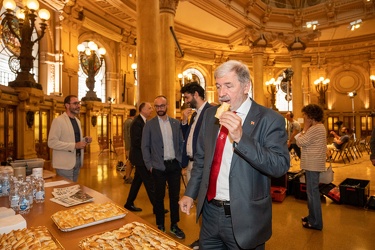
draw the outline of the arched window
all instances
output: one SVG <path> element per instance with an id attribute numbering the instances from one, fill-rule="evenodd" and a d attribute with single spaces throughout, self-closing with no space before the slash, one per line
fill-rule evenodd
<path id="1" fill-rule="evenodd" d="M 205 90 L 206 86 L 205 79 L 203 75 L 198 69 L 194 68 L 189 68 L 185 70 L 182 75 L 183 75 L 182 83 L 183 85 L 189 82 L 198 82 Z"/>

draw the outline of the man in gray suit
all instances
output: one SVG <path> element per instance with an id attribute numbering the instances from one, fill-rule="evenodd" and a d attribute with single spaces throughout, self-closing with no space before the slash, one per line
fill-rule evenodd
<path id="1" fill-rule="evenodd" d="M 156 224 L 161 231 L 165 232 L 164 219 L 165 211 L 164 206 L 164 202 L 166 183 L 168 183 L 169 196 L 170 202 L 170 215 L 171 221 L 170 232 L 180 239 L 186 238 L 184 232 L 178 227 L 177 222 L 179 222 L 179 207 L 178 203 L 180 191 L 182 150 L 183 138 L 179 121 L 168 116 L 167 113 L 168 104 L 165 96 L 157 96 L 154 101 L 154 107 L 158 115 L 146 123 L 143 130 L 141 149 L 142 148 L 143 159 L 147 169 L 151 172 L 154 179 L 155 187 L 154 211 L 156 216 Z"/>
<path id="2" fill-rule="evenodd" d="M 185 193 L 179 203 L 182 211 L 189 214 L 196 198 L 198 199 L 197 210 L 197 219 L 202 214 L 202 221 L 199 244 L 201 249 L 265 249 L 265 242 L 272 236 L 272 200 L 270 194 L 270 177 L 279 177 L 286 173 L 289 168 L 290 161 L 287 145 L 287 137 L 284 118 L 272 110 L 259 105 L 247 95 L 251 87 L 250 73 L 246 65 L 240 62 L 231 60 L 218 67 L 215 72 L 216 86 L 220 103 L 230 103 L 230 111 L 226 111 L 217 119 L 215 115 L 218 107 L 209 108 L 205 114 L 198 140 L 191 177 Z M 217 148 L 222 147 L 221 154 Z"/>

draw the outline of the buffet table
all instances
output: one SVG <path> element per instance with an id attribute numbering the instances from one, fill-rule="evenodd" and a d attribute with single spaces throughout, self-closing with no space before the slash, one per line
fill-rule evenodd
<path id="1" fill-rule="evenodd" d="M 86 237 L 117 229 L 123 226 L 124 224 L 136 221 L 146 224 L 148 223 L 131 212 L 128 212 L 126 216 L 123 218 L 84 228 L 68 232 L 64 232 L 58 229 L 58 228 L 52 220 L 51 217 L 54 213 L 62 210 L 71 209 L 72 207 L 68 208 L 51 201 L 53 188 L 70 186 L 77 183 L 69 183 L 69 184 L 50 187 L 45 187 L 45 202 L 39 204 L 34 202 L 33 206 L 28 215 L 23 215 L 27 223 L 28 228 L 35 226 L 46 226 L 55 239 L 66 249 L 79 249 L 79 242 Z M 111 200 L 102 194 L 85 186 L 81 186 L 82 190 L 94 198 L 94 203 L 99 203 L 112 202 Z M 9 207 L 9 202 L 8 197 L 0 197 L 0 207 Z M 45 183 L 64 180 L 60 177 L 55 177 L 47 180 Z"/>

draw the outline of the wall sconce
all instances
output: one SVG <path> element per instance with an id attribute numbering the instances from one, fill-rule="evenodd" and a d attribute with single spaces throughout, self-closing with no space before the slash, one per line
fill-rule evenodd
<path id="1" fill-rule="evenodd" d="M 279 110 L 276 107 L 275 103 L 276 101 L 276 94 L 279 88 L 279 84 L 273 77 L 270 81 L 266 81 L 267 90 L 268 92 L 271 96 L 271 108 L 274 110 Z"/>
<path id="2" fill-rule="evenodd" d="M 35 112 L 31 111 L 27 111 L 26 114 L 26 122 L 29 128 L 33 128 L 32 127 L 34 124 L 34 116 Z"/>
<path id="3" fill-rule="evenodd" d="M 184 86 L 183 85 L 183 74 L 181 73 L 179 73 L 178 76 L 180 87 Z"/>
<path id="4" fill-rule="evenodd" d="M 327 92 L 328 88 L 328 84 L 330 81 L 330 79 L 325 79 L 324 77 L 320 77 L 320 78 L 314 81 L 315 86 L 316 90 L 319 95 L 318 101 L 319 99 L 319 104 L 323 107 L 324 107 L 326 102 L 325 97 L 325 93 Z"/>
<path id="5" fill-rule="evenodd" d="M 108 97 L 107 99 L 109 104 L 110 104 L 114 103 L 115 99 L 116 98 Z"/>
<path id="6" fill-rule="evenodd" d="M 371 83 L 372 81 L 372 85 L 375 89 L 375 75 L 371 75 L 370 77 Z"/>
<path id="7" fill-rule="evenodd" d="M 10 47 L 19 48 L 19 51 L 11 51 L 19 61 L 20 69 L 18 70 L 16 79 L 8 84 L 11 87 L 28 87 L 42 89 L 41 85 L 34 80 L 34 75 L 29 72 L 33 67 L 34 58 L 32 52 L 34 44 L 41 40 L 44 36 L 47 25 L 46 23 L 50 17 L 49 11 L 45 9 L 40 9 L 37 15 L 37 11 L 39 8 L 39 2 L 36 0 L 28 0 L 25 8 L 17 10 L 14 15 L 14 9 L 16 8 L 16 4 L 14 0 L 3 0 L 3 6 L 6 10 L 3 26 L 3 36 L 8 34 L 9 38 L 13 46 L 5 46 L 9 49 Z M 41 19 L 40 28 L 40 32 L 35 28 L 35 24 L 37 16 Z M 36 34 L 36 38 L 32 41 L 34 34 Z M 12 68 L 11 64 L 9 68 Z"/>
<path id="8" fill-rule="evenodd" d="M 134 78 L 137 82 L 137 63 L 133 63 L 132 62 L 131 67 L 133 71 Z"/>
<path id="9" fill-rule="evenodd" d="M 87 91 L 86 96 L 81 99 L 84 101 L 101 101 L 101 99 L 97 97 L 95 90 L 94 92 L 95 82 L 95 76 L 103 64 L 104 55 L 106 54 L 106 50 L 103 48 L 98 49 L 98 46 L 94 42 L 90 41 L 85 41 L 77 46 L 77 50 L 79 51 L 80 61 L 81 66 L 83 71 L 88 77 L 86 80 L 86 85 L 89 90 Z M 99 58 L 97 55 L 97 50 L 99 54 Z"/>
<path id="10" fill-rule="evenodd" d="M 352 111 L 353 127 L 353 131 L 355 131 L 355 113 L 354 98 L 357 94 L 357 92 L 355 91 L 351 91 L 353 92 L 348 92 L 348 96 L 351 98 L 352 102 Z M 353 133 L 354 138 L 355 140 L 355 133 Z"/>
<path id="11" fill-rule="evenodd" d="M 313 28 L 311 29 L 316 30 L 317 26 L 319 25 L 318 21 L 309 21 L 311 22 L 306 22 L 306 28 Z"/>
<path id="12" fill-rule="evenodd" d="M 91 123 L 94 128 L 97 124 L 97 116 L 95 115 L 91 117 Z"/>
<path id="13" fill-rule="evenodd" d="M 348 96 L 351 98 L 354 98 L 357 94 L 357 92 L 355 91 L 351 91 L 353 92 L 348 92 Z"/>
<path id="14" fill-rule="evenodd" d="M 349 26 L 348 28 L 352 31 L 359 28 L 361 23 L 362 23 L 362 20 L 360 19 L 357 20 L 352 22 L 351 21 Z"/>

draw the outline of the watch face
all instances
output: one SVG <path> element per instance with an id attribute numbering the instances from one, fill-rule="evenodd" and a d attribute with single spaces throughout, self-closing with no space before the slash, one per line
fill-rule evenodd
<path id="1" fill-rule="evenodd" d="M 16 36 L 11 32 L 9 25 L 9 22 L 14 32 L 19 36 L 20 32 L 19 31 L 19 23 L 17 18 L 15 17 L 14 16 L 10 22 L 6 21 L 8 19 L 4 18 L 1 23 L 3 27 L 1 38 L 4 45 L 7 49 L 10 52 L 14 55 L 18 57 L 20 54 L 20 42 Z"/>

